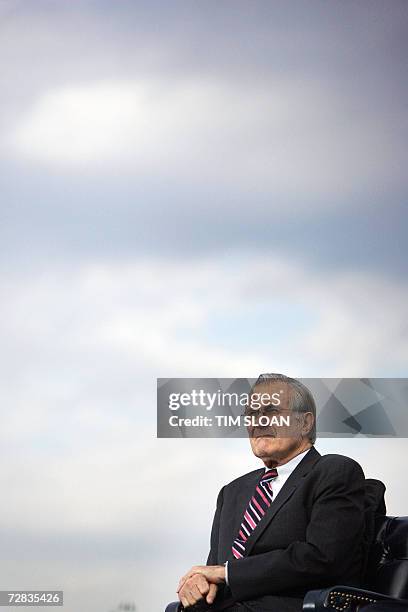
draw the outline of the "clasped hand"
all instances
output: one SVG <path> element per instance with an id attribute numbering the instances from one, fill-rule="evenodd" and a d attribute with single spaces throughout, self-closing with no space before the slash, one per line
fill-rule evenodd
<path id="1" fill-rule="evenodd" d="M 225 582 L 225 566 L 194 566 L 180 579 L 177 590 L 179 599 L 185 608 L 194 604 L 203 599 L 210 605 L 214 602 L 219 584 Z"/>

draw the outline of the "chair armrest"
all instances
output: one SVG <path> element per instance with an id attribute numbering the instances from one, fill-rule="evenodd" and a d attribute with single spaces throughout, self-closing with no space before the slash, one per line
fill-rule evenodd
<path id="1" fill-rule="evenodd" d="M 182 608 L 182 607 L 179 601 L 175 602 L 172 602 L 167 605 L 165 609 L 165 612 L 181 612 Z"/>
<path id="2" fill-rule="evenodd" d="M 309 591 L 304 597 L 302 612 L 354 612 L 358 605 L 363 612 L 365 606 L 379 602 L 393 602 L 407 605 L 405 606 L 408 611 L 408 600 L 404 600 L 387 596 L 383 594 L 347 586 L 336 586 L 326 589 Z"/>

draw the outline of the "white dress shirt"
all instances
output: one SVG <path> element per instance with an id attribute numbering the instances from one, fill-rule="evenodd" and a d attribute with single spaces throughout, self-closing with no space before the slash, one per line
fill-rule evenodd
<path id="1" fill-rule="evenodd" d="M 278 476 L 271 482 L 272 486 L 273 498 L 272 505 L 275 500 L 283 486 L 291 474 L 311 448 L 309 448 L 301 453 L 297 455 L 286 463 L 276 468 L 278 472 Z M 228 560 L 225 564 L 225 581 L 228 586 Z M 270 468 L 265 467 L 265 472 L 269 470 Z"/>
<path id="2" fill-rule="evenodd" d="M 303 452 L 296 456 L 286 463 L 282 465 L 277 467 L 278 475 L 272 482 L 273 502 L 282 488 L 286 481 L 297 466 L 310 449 L 309 447 L 307 450 Z M 265 467 L 265 471 L 268 471 L 269 468 Z"/>

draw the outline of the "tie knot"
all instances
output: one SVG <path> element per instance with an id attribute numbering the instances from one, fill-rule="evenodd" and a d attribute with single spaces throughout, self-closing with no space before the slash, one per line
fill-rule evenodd
<path id="1" fill-rule="evenodd" d="M 270 468 L 272 469 L 268 469 L 261 478 L 261 482 L 268 482 L 272 480 L 278 476 L 278 472 L 276 468 Z"/>

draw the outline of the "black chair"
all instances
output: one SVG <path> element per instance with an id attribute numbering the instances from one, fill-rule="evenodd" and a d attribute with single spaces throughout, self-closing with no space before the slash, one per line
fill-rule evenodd
<path id="1" fill-rule="evenodd" d="M 391 517 L 385 516 L 385 505 L 383 500 L 385 488 L 383 484 L 379 481 L 368 479 L 366 483 L 367 491 L 366 516 L 366 562 L 364 588 L 356 588 L 339 585 L 326 589 L 309 591 L 304 598 L 303 607 L 303 612 L 390 612 L 394 611 L 408 612 L 408 517 Z"/>

